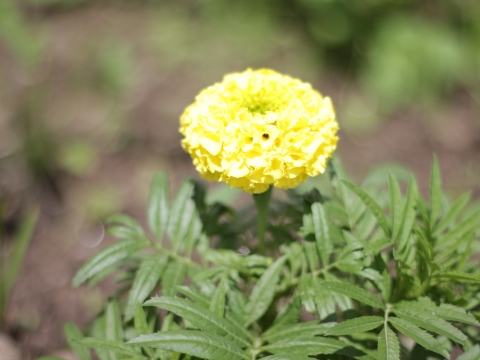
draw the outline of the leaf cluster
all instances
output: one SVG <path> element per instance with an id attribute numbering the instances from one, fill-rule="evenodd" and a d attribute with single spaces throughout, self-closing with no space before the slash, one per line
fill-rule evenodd
<path id="1" fill-rule="evenodd" d="M 188 180 L 182 184 L 173 201 L 169 199 L 168 180 L 165 174 L 159 174 L 153 179 L 147 215 L 149 230 L 145 230 L 136 220 L 123 214 L 111 217 L 109 233 L 120 239 L 100 251 L 79 270 L 73 281 L 76 287 L 87 281 L 92 285 L 114 273 L 122 286 L 87 330 L 87 338 L 71 323 L 65 329 L 69 343 L 82 360 L 91 360 L 90 349 L 94 349 L 99 360 L 142 359 L 170 360 L 177 359 L 255 359 L 283 360 L 325 359 L 374 359 L 381 360 L 447 358 L 455 346 L 465 351 L 458 359 L 476 359 L 480 354 L 479 341 L 480 271 L 473 257 L 478 248 L 480 205 L 468 205 L 470 194 L 463 195 L 451 204 L 441 189 L 441 179 L 437 159 L 433 160 L 428 200 L 424 199 L 413 177 L 395 168 L 379 168 L 372 172 L 360 187 L 350 182 L 338 161 L 334 159 L 330 165 L 328 179 L 308 192 L 290 191 L 285 199 L 274 199 L 271 205 L 268 233 L 270 256 L 258 256 L 254 247 L 254 214 L 251 205 L 236 211 L 226 202 L 210 201 L 202 185 Z M 231 249 L 242 245 L 240 252 Z"/>

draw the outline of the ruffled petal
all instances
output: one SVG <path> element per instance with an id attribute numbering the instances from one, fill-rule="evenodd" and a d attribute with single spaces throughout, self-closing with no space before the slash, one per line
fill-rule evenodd
<path id="1" fill-rule="evenodd" d="M 226 75 L 221 83 L 214 84 L 198 94 L 193 104 L 186 108 L 180 119 L 180 131 L 184 136 L 180 145 L 192 156 L 195 167 L 203 177 L 209 180 L 226 182 L 229 186 L 239 188 L 250 193 L 260 193 L 267 190 L 270 185 L 282 188 L 291 188 L 299 185 L 309 176 L 315 176 L 325 171 L 327 162 L 336 148 L 338 125 L 335 119 L 335 112 L 330 99 L 321 95 L 308 84 L 268 69 L 253 70 L 249 69 L 244 72 Z"/>

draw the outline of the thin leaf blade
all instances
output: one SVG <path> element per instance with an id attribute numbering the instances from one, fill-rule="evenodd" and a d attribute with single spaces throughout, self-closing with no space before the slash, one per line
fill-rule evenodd
<path id="1" fill-rule="evenodd" d="M 172 205 L 167 231 L 171 241 L 175 249 L 179 247 L 181 242 L 187 234 L 190 226 L 191 220 L 195 211 L 195 206 L 192 199 L 194 188 L 193 183 L 187 178 L 182 184 L 178 192 Z"/>
<path id="2" fill-rule="evenodd" d="M 416 301 L 411 304 L 406 303 L 402 306 L 401 302 L 391 309 L 396 315 L 405 320 L 420 327 L 425 329 L 447 337 L 456 342 L 464 345 L 466 340 L 469 339 L 460 330 L 444 320 L 435 316 L 435 312 L 427 311 L 422 311 L 421 308 L 415 307 Z"/>
<path id="3" fill-rule="evenodd" d="M 128 302 L 125 311 L 125 320 L 128 321 L 133 318 L 135 310 L 135 306 L 137 302 L 142 303 L 148 296 L 158 283 L 168 264 L 168 259 L 163 257 L 153 256 L 144 261 L 139 267 L 130 291 Z"/>
<path id="4" fill-rule="evenodd" d="M 150 347 L 160 348 L 166 350 L 179 352 L 204 359 L 221 360 L 229 359 L 236 360 L 249 359 L 245 352 L 237 345 L 215 334 L 205 332 L 189 330 L 178 330 L 176 331 L 169 331 L 146 335 L 142 335 L 131 340 L 127 344 L 135 346 Z"/>
<path id="5" fill-rule="evenodd" d="M 91 360 L 91 355 L 89 349 L 77 341 L 84 338 L 83 334 L 77 326 L 73 323 L 67 322 L 64 326 L 64 331 L 67 342 L 70 347 L 78 356 L 82 360 Z"/>
<path id="6" fill-rule="evenodd" d="M 246 305 L 247 318 L 244 326 L 248 326 L 257 320 L 263 315 L 270 305 L 274 297 L 276 286 L 278 282 L 283 265 L 287 257 L 283 256 L 278 259 L 263 273 L 258 282 L 254 287 L 250 296 L 250 298 Z"/>
<path id="7" fill-rule="evenodd" d="M 385 309 L 385 305 L 378 297 L 371 293 L 363 289 L 351 284 L 338 282 L 325 282 L 320 284 L 331 291 L 333 291 L 345 295 L 351 298 L 373 307 L 378 308 Z"/>
<path id="8" fill-rule="evenodd" d="M 96 254 L 81 267 L 73 279 L 73 286 L 77 287 L 85 281 L 111 265 L 119 261 L 124 259 L 143 248 L 147 245 L 144 242 L 131 239 L 122 240 L 109 245 Z"/>
<path id="9" fill-rule="evenodd" d="M 390 317 L 389 321 L 396 329 L 428 350 L 435 352 L 447 358 L 449 357 L 449 354 L 442 344 L 428 333 L 417 326 L 405 320 L 395 317 Z"/>
<path id="10" fill-rule="evenodd" d="M 379 335 L 378 340 L 378 351 L 380 359 L 389 360 L 400 360 L 400 344 L 398 339 L 395 333 L 387 326 L 382 329 Z"/>
<path id="11" fill-rule="evenodd" d="M 304 355 L 298 354 L 282 354 L 280 355 L 272 355 L 265 357 L 261 358 L 264 360 L 312 360 L 312 358 Z"/>
<path id="12" fill-rule="evenodd" d="M 332 251 L 333 247 L 332 241 L 330 235 L 330 230 L 328 218 L 324 208 L 322 204 L 318 202 L 311 205 L 313 225 L 314 225 L 315 237 L 318 253 L 321 258 L 323 266 L 327 266 L 329 263 L 329 258 Z"/>
<path id="13" fill-rule="evenodd" d="M 331 354 L 336 353 L 348 345 L 338 340 L 324 337 L 315 337 L 311 338 L 307 338 L 285 339 L 284 341 L 265 346 L 262 349 L 273 354 L 295 354 L 308 355 Z"/>
<path id="14" fill-rule="evenodd" d="M 432 229 L 437 220 L 440 212 L 441 206 L 441 178 L 439 166 L 437 157 L 435 155 L 432 162 L 430 178 L 430 222 Z"/>
<path id="15" fill-rule="evenodd" d="M 149 226 L 158 241 L 161 241 L 168 224 L 169 214 L 169 196 L 168 179 L 167 174 L 160 172 L 155 175 L 155 176 L 151 184 L 147 213 Z"/>
<path id="16" fill-rule="evenodd" d="M 389 188 L 390 208 L 390 212 L 392 227 L 392 238 L 396 239 L 399 233 L 401 227 L 402 219 L 402 211 L 403 207 L 401 193 L 398 181 L 394 178 L 392 174 L 389 174 Z"/>
<path id="17" fill-rule="evenodd" d="M 113 340 L 100 338 L 87 337 L 78 341 L 82 344 L 87 346 L 91 348 L 104 350 L 118 354 L 127 355 L 137 357 L 141 357 L 145 358 L 138 353 L 135 349 L 126 345 L 122 342 L 117 341 Z"/>
<path id="18" fill-rule="evenodd" d="M 328 336 L 332 336 L 349 335 L 369 331 L 377 328 L 384 323 L 384 318 L 377 316 L 363 316 L 357 318 L 346 320 L 338 324 L 327 331 L 325 335 Z"/>
<path id="19" fill-rule="evenodd" d="M 155 306 L 173 313 L 185 319 L 201 330 L 225 337 L 230 341 L 240 346 L 248 346 L 249 344 L 248 338 L 243 337 L 243 332 L 239 332 L 238 329 L 225 319 L 211 311 L 206 309 L 200 305 L 189 301 L 185 299 L 164 296 L 162 297 L 155 297 L 145 302 L 144 306 Z"/>
<path id="20" fill-rule="evenodd" d="M 372 213 L 375 217 L 387 237 L 390 236 L 390 231 L 387 220 L 383 211 L 376 201 L 374 201 L 365 191 L 351 183 L 345 180 L 341 180 L 343 184 L 344 184 L 358 196 L 367 208 L 369 208 Z"/>
<path id="21" fill-rule="evenodd" d="M 175 296 L 178 290 L 178 286 L 183 284 L 183 282 L 185 279 L 187 271 L 186 266 L 182 263 L 173 261 L 168 264 L 166 269 L 162 277 L 162 286 L 163 294 L 167 296 Z"/>

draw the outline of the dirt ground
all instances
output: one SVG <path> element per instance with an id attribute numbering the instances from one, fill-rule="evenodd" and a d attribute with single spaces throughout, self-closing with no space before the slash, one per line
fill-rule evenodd
<path id="1" fill-rule="evenodd" d="M 19 198 L 17 208 L 14 203 L 7 213 L 6 221 L 14 227 L 19 215 L 20 205 L 26 199 L 40 205 L 41 215 L 12 296 L 7 318 L 7 333 L 20 347 L 23 360 L 28 360 L 43 355 L 54 355 L 66 348 L 62 326 L 67 320 L 83 327 L 90 321 L 114 288 L 114 284 L 108 280 L 93 288 L 72 288 L 71 281 L 75 273 L 88 258 L 113 240 L 107 236 L 103 237 L 103 228 L 98 220 L 84 219 L 81 204 L 87 193 L 91 195 L 92 191 L 111 192 L 118 201 L 113 209 L 133 216 L 145 224 L 145 208 L 149 183 L 153 174 L 160 170 L 168 171 L 173 190 L 185 175 L 197 176 L 189 158 L 180 148 L 177 120 L 185 103 L 178 101 L 172 105 L 174 95 L 180 93 L 191 102 L 199 84 L 186 84 L 188 78 L 182 70 L 160 80 L 148 80 L 152 66 L 147 57 L 141 72 L 146 84 L 136 87 L 142 90 L 130 96 L 136 101 L 122 109 L 130 114 L 132 138 L 129 146 L 115 151 L 101 151 L 94 169 L 88 175 L 76 176 L 64 171 L 55 171 L 55 191 L 49 186 L 21 179 L 25 171 L 9 171 L 9 167 L 1 168 L 3 189 L 8 189 L 10 198 Z M 470 188 L 475 198 L 480 197 L 480 120 L 478 116 L 479 105 L 467 94 L 459 89 L 450 99 L 444 108 L 432 117 L 419 110 L 410 110 L 395 114 L 374 129 L 361 134 L 341 130 L 338 152 L 347 170 L 360 181 L 375 164 L 399 163 L 412 169 L 418 177 L 421 191 L 426 192 L 433 152 L 439 157 L 445 186 L 453 197 Z M 52 116 L 74 111 L 77 115 L 68 129 L 86 127 L 91 118 L 101 117 L 103 108 L 87 95 L 77 92 L 82 102 L 69 103 L 64 96 L 65 89 L 62 78 L 68 76 L 72 61 L 69 44 L 93 35 L 98 27 L 102 27 L 102 19 L 113 11 L 106 9 L 101 15 L 87 9 L 72 16 L 68 14 L 52 14 L 48 21 L 49 29 L 57 33 L 51 43 L 51 56 L 54 76 L 59 78 L 54 95 L 56 101 L 65 100 L 65 106 Z M 108 25 L 134 32 L 142 17 L 116 9 Z M 335 104 L 341 104 L 343 79 L 332 78 L 327 81 L 317 81 L 324 92 L 330 94 Z M 11 59 L 2 56 L 3 66 L 10 66 Z M 9 114 L 2 109 L 4 122 L 10 119 Z M 92 27 L 86 32 L 85 19 Z M 16 96 L 10 95 L 13 103 Z"/>

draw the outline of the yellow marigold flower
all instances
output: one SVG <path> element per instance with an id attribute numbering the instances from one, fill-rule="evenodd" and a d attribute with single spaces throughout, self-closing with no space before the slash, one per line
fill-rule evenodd
<path id="1" fill-rule="evenodd" d="M 221 83 L 217 83 L 205 89 L 198 94 L 195 102 L 186 109 L 181 117 L 180 131 L 184 136 L 182 147 L 191 155 L 197 171 L 206 179 L 226 182 L 229 186 L 239 188 L 251 193 L 261 193 L 267 190 L 270 185 L 284 189 L 296 187 L 309 176 L 315 176 L 324 172 L 327 161 L 335 150 L 338 139 L 336 135 L 338 128 L 333 107 L 330 98 L 322 96 L 307 83 L 268 69 L 253 70 L 249 69 L 244 72 L 226 75 Z"/>

